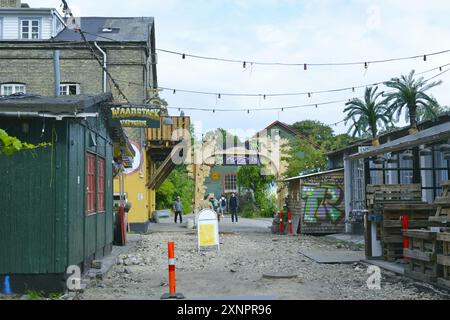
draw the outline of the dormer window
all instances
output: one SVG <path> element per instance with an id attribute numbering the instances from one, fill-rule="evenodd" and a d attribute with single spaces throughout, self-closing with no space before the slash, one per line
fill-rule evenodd
<path id="1" fill-rule="evenodd" d="M 25 18 L 20 20 L 20 29 L 21 39 L 40 39 L 40 32 L 41 30 L 40 19 L 25 19 Z"/>

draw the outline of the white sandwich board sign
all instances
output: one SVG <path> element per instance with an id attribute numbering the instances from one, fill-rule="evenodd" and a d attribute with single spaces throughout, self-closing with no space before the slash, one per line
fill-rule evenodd
<path id="1" fill-rule="evenodd" d="M 198 249 L 200 253 L 201 247 L 211 247 L 216 246 L 218 251 L 220 250 L 218 222 L 217 214 L 213 210 L 205 209 L 199 212 L 197 224 L 198 236 Z"/>

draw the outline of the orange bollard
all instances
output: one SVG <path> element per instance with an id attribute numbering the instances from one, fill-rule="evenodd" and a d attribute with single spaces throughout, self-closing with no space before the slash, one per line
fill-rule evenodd
<path id="1" fill-rule="evenodd" d="M 176 292 L 176 286 L 175 265 L 175 255 L 174 246 L 175 246 L 174 242 L 169 242 L 168 245 L 168 259 L 169 281 L 169 293 L 166 293 L 161 296 L 161 299 L 184 299 L 184 295 Z"/>

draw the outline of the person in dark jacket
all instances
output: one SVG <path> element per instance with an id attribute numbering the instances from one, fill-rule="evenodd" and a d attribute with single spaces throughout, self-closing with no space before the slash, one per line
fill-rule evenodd
<path id="1" fill-rule="evenodd" d="M 233 192 L 229 200 L 229 207 L 231 214 L 232 221 L 233 223 L 238 222 L 238 218 L 237 211 L 239 207 L 239 199 Z"/>
<path id="2" fill-rule="evenodd" d="M 180 223 L 182 223 L 182 205 L 180 197 L 178 196 L 176 200 L 173 204 L 173 210 L 175 215 L 174 218 L 174 222 L 177 223 L 177 216 L 181 217 L 180 218 Z"/>

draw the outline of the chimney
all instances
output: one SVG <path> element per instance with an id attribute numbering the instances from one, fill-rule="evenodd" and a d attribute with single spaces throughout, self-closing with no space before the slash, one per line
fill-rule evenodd
<path id="1" fill-rule="evenodd" d="M 21 0 L 0 0 L 0 8 L 21 8 Z"/>

